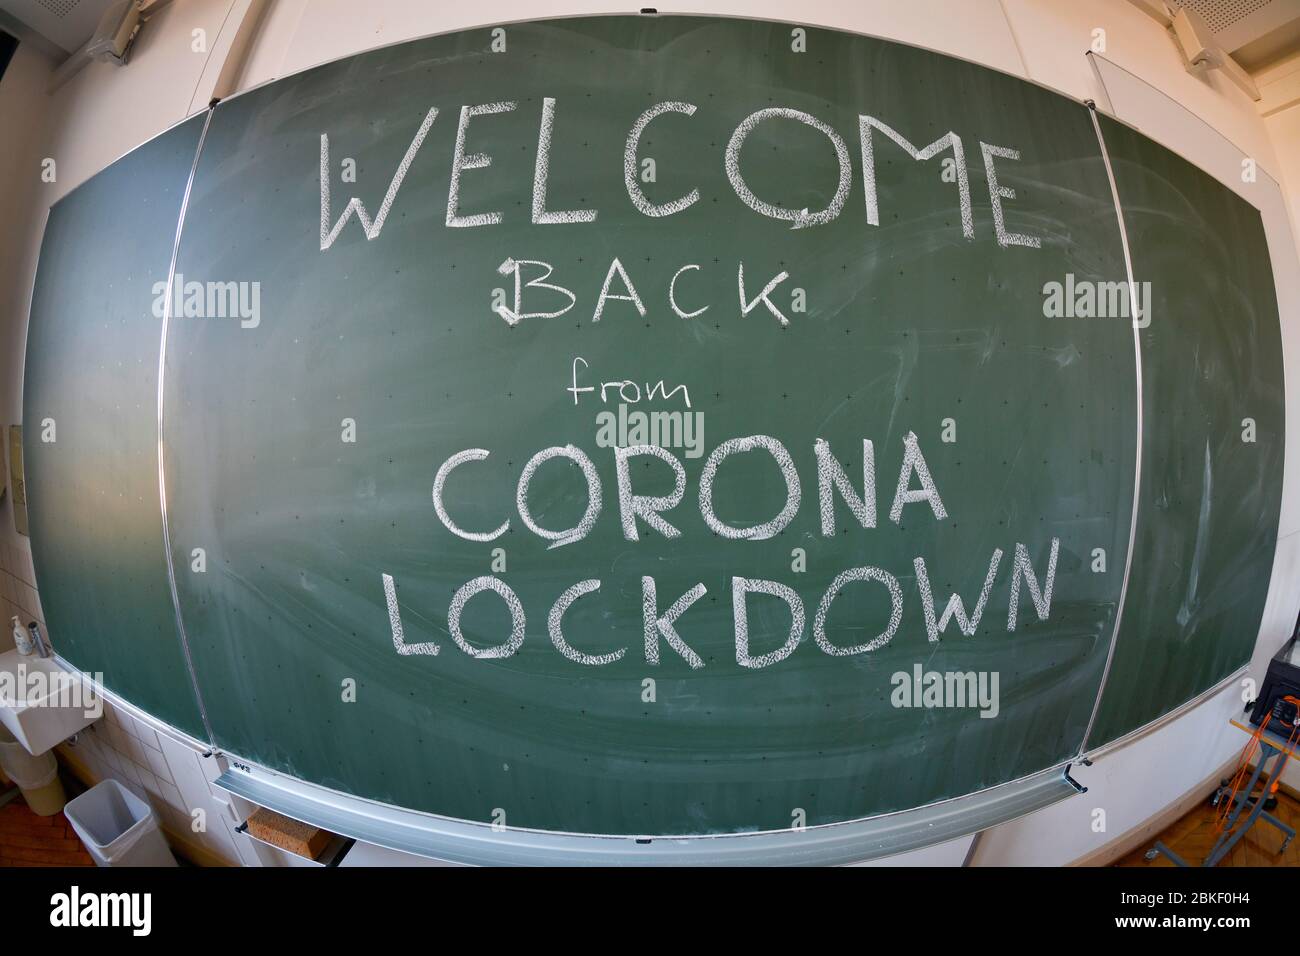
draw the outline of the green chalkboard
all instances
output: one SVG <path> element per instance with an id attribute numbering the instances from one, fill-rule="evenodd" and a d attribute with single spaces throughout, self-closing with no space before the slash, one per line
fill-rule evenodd
<path id="1" fill-rule="evenodd" d="M 1227 192 L 1115 123 L 1104 125 L 1127 215 L 1136 278 L 1174 275 L 1179 253 L 1207 256 L 1187 298 L 1153 280 L 1155 322 L 1141 334 L 1142 392 L 1131 317 L 1061 310 L 1064 289 L 1112 288 L 1126 277 L 1117 211 L 1092 112 L 1084 105 L 976 65 L 868 37 L 739 19 L 615 16 L 517 24 L 419 40 L 331 63 L 218 103 L 201 146 L 178 251 L 163 380 L 169 556 L 160 543 L 152 367 L 131 383 L 143 406 L 111 427 L 138 436 L 115 461 L 153 517 L 108 500 L 113 522 L 154 543 L 148 575 L 115 597 L 150 610 L 153 629 L 91 627 L 97 604 L 73 605 L 117 554 L 63 518 L 58 494 L 86 503 L 98 492 L 76 478 L 97 447 L 78 422 L 53 450 L 33 443 L 39 422 L 70 395 L 93 410 L 120 401 L 118 383 L 80 374 L 111 351 L 73 347 L 72 332 L 99 319 L 96 291 L 131 263 L 168 259 L 175 224 L 111 249 L 95 249 L 97 283 L 76 284 L 68 259 L 43 253 L 28 364 L 27 421 L 34 546 L 42 589 L 85 645 L 76 663 L 105 660 L 110 687 L 182 728 L 198 723 L 166 587 L 170 560 L 197 688 L 216 745 L 234 756 L 354 795 L 473 821 L 587 834 L 691 834 L 780 829 L 856 819 L 973 792 L 1060 764 L 1092 746 L 1178 706 L 1228 672 L 1257 628 L 1276 517 L 1282 423 L 1276 311 L 1265 261 L 1209 242 L 1210 229 L 1259 227 Z M 1187 628 L 1153 634 L 1186 583 L 1186 554 L 1202 555 Z M 140 282 L 139 329 L 111 346 L 158 359 L 159 338 Z M 1136 546 L 1122 618 L 1141 408 L 1145 421 Z M 190 123 L 153 142 L 188 171 L 197 139 Z M 131 217 L 136 178 L 84 230 Z M 1218 315 L 1189 305 L 1204 294 L 1250 318 L 1229 335 Z M 1198 511 L 1206 435 L 1216 482 L 1208 525 Z M 1231 424 L 1256 418 L 1260 442 L 1229 452 Z M 1230 637 L 1215 636 L 1226 607 L 1240 616 Z M 1195 544 L 1197 523 L 1212 528 L 1212 556 Z M 1182 245 L 1193 206 L 1208 225 Z M 647 445 L 621 473 L 617 447 Z M 1263 380 L 1236 389 L 1253 361 Z"/>
<path id="2" fill-rule="evenodd" d="M 32 300 L 24 384 L 24 456 L 34 565 L 54 649 L 84 671 L 102 673 L 106 685 L 139 706 L 190 733 L 203 736 L 199 710 L 185 667 L 166 570 L 157 471 L 157 380 L 161 319 L 154 307 L 166 300 L 154 287 L 167 281 L 181 206 L 204 120 L 197 116 L 132 151 L 55 204 L 49 212 Z"/>
<path id="3" fill-rule="evenodd" d="M 433 38 L 337 62 L 218 105 L 202 154 L 177 266 L 187 280 L 260 281 L 260 318 L 179 320 L 166 357 L 175 562 L 200 685 L 220 747 L 347 792 L 463 818 L 585 833 L 695 833 L 827 823 L 920 804 L 1006 781 L 1070 757 L 1092 709 L 1111 633 L 1120 577 L 1091 574 L 1086 555 L 1097 546 L 1123 558 L 1132 488 L 1134 353 L 1127 324 L 1045 320 L 1041 287 L 1060 275 L 1123 276 L 1114 206 L 1087 108 L 989 70 L 875 39 L 811 30 L 808 54 L 792 53 L 789 27 L 743 21 L 621 17 L 510 26 L 502 54 L 487 30 Z M 675 447 L 687 481 L 671 541 L 644 525 L 630 542 L 619 524 L 613 450 L 599 442 L 600 393 L 570 393 L 577 357 L 579 387 L 612 379 L 686 386 L 702 427 L 701 458 Z M 803 111 L 833 129 L 851 153 L 840 215 L 802 228 L 746 207 L 726 176 L 726 145 L 746 116 L 773 106 Z M 704 523 L 697 494 L 707 455 L 725 440 L 758 434 L 787 448 L 803 486 L 794 520 L 769 541 L 728 540 Z M 757 197 L 814 215 L 834 201 L 840 174 L 832 139 L 804 122 L 777 117 L 757 125 L 740 154 L 742 177 Z M 591 458 L 605 502 L 590 535 L 560 548 L 527 530 L 515 509 L 516 481 L 535 452 L 571 443 Z M 832 657 L 812 637 L 817 607 L 837 574 L 869 565 L 897 578 L 904 616 L 891 642 L 869 653 Z M 495 547 L 526 617 L 523 642 L 510 657 L 473 659 L 449 637 L 449 603 L 462 584 L 492 572 Z M 762 668 L 737 664 L 732 577 L 775 580 L 799 593 L 806 623 L 794 654 Z M 719 518 L 740 528 L 780 513 L 787 490 L 774 460 L 762 450 L 727 460 L 714 488 Z M 858 115 L 873 115 L 921 148 L 954 130 L 963 141 L 973 237 L 964 237 L 957 169 L 913 159 L 876 130 L 878 226 L 867 222 Z M 893 676 L 924 671 L 998 673 L 1000 710 L 893 707 Z M 815 441 L 822 438 L 861 492 L 864 438 L 875 444 L 878 526 L 867 530 L 839 500 L 830 537 L 820 531 Z M 506 260 L 545 261 L 578 302 L 561 316 L 509 322 L 492 309 L 494 288 L 515 308 Z M 954 589 L 973 606 L 997 547 L 1005 553 L 977 633 L 928 641 L 912 561 L 925 558 L 940 608 Z M 355 194 L 373 217 L 419 126 L 438 108 L 378 236 L 349 221 L 324 251 L 319 230 L 321 135 L 328 135 L 332 227 Z M 540 466 L 527 496 L 537 524 L 553 530 L 576 525 L 588 504 L 583 475 L 564 459 Z M 649 217 L 634 207 L 624 180 L 623 147 L 639 114 L 664 101 L 694 105 L 647 125 L 638 152 L 658 165 L 645 196 L 661 205 L 698 189 L 699 200 L 677 214 Z M 825 629 L 834 646 L 858 646 L 886 629 L 892 606 L 885 585 L 857 583 L 835 601 Z M 676 625 L 702 667 L 663 645 L 657 666 L 645 653 L 642 576 L 654 577 L 660 613 L 698 583 L 708 589 Z M 1049 620 L 1040 622 L 1022 589 L 1017 630 L 1007 631 L 1012 556 L 1021 541 L 1042 581 L 1054 537 L 1060 542 Z M 889 519 L 908 432 L 915 432 L 947 512 L 941 521 L 924 501 Z M 446 226 L 461 107 L 514 101 L 514 110 L 471 117 L 464 149 L 493 163 L 461 174 L 459 214 L 502 213 L 496 225 Z M 532 206 L 543 98 L 554 99 L 546 209 L 597 212 L 594 222 L 534 224 Z M 997 242 L 980 141 L 1020 150 L 1020 160 L 1000 159 L 1007 231 L 1043 237 L 1041 249 Z M 468 602 L 460 626 L 472 646 L 496 647 L 512 633 L 504 602 L 489 592 Z M 464 541 L 438 520 L 430 489 L 449 456 L 476 447 L 491 453 L 447 478 L 444 509 L 466 530 L 512 526 L 497 542 Z M 553 602 L 571 585 L 600 580 L 564 617 L 565 634 L 586 654 L 625 653 L 602 667 L 573 662 L 553 646 L 546 627 Z M 782 647 L 792 616 L 779 597 L 749 598 L 754 654 Z M 439 656 L 396 653 L 380 575 L 392 576 L 407 644 L 437 642 Z M 616 256 L 646 306 L 610 299 L 594 322 L 597 296 Z M 778 273 L 785 326 L 761 304 L 742 317 L 737 284 L 743 262 L 749 301 Z M 646 457 L 634 463 L 639 494 L 671 493 L 670 466 Z M 686 412 L 682 393 L 627 408 Z M 556 311 L 566 297 L 541 290 L 535 311 Z M 193 548 L 205 548 L 207 571 L 188 573 Z M 805 290 L 807 311 L 793 312 L 794 287 Z"/>
<path id="4" fill-rule="evenodd" d="M 1098 745 L 1138 728 L 1204 691 L 1252 658 L 1272 569 L 1280 509 L 1284 442 L 1284 388 L 1278 311 L 1262 220 L 1255 208 L 1184 159 L 1121 124 L 1106 119 L 1103 130 L 1125 216 L 1135 280 L 1149 284 L 1151 320 L 1142 333 L 1144 437 L 1139 512 L 1130 583 L 1114 659 L 1091 742 Z"/>

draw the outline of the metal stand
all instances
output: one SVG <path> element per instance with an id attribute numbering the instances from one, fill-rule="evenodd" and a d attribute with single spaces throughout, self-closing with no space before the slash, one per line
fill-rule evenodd
<path id="1" fill-rule="evenodd" d="M 1201 866 L 1212 867 L 1222 861 L 1260 817 L 1286 834 L 1278 853 L 1285 852 L 1296 830 L 1263 809 L 1268 797 L 1267 789 L 1257 797 L 1250 812 L 1241 826 L 1237 827 L 1238 820 L 1248 804 L 1259 780 L 1270 760 L 1276 761 L 1268 780 L 1275 781 L 1280 778 L 1288 758 L 1288 750 L 1285 744 L 1271 742 L 1268 735 L 1261 735 L 1259 741 L 1260 755 L 1249 783 L 1236 797 L 1226 826 Z M 1160 841 L 1146 854 L 1146 860 L 1153 860 L 1159 855 L 1163 855 L 1180 867 L 1192 866 Z"/>

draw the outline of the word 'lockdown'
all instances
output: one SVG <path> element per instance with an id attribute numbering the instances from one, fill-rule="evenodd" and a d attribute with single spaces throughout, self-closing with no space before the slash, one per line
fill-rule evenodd
<path id="1" fill-rule="evenodd" d="M 722 539 L 762 541 L 780 533 L 794 518 L 800 503 L 800 479 L 788 450 L 773 437 L 758 435 L 723 441 L 707 458 L 699 482 L 699 511 L 707 526 Z M 553 549 L 578 543 L 590 533 L 602 509 L 601 481 L 594 465 L 584 452 L 571 445 L 545 448 L 526 462 L 517 486 L 516 507 L 523 524 Z M 903 617 L 903 588 L 895 575 L 876 566 L 845 569 L 833 579 L 820 598 L 811 629 L 816 645 L 829 656 L 850 656 L 874 651 L 893 640 Z M 793 588 L 778 581 L 731 577 L 736 662 L 744 668 L 764 668 L 791 655 L 804 637 L 806 616 L 803 600 Z M 664 516 L 682 502 L 686 483 L 685 468 L 673 453 L 654 445 L 613 448 L 623 537 L 637 542 L 641 523 L 669 540 L 683 533 Z M 501 578 L 485 574 L 466 583 L 451 597 L 446 629 L 459 649 L 474 659 L 495 659 L 513 656 L 525 640 L 526 613 L 515 591 Z M 786 482 L 787 500 L 777 516 L 756 526 L 736 527 L 720 521 L 713 506 L 713 486 L 720 464 L 733 454 L 762 450 L 772 457 Z M 829 538 L 835 535 L 835 497 L 837 493 L 864 529 L 877 526 L 874 443 L 863 439 L 863 491 L 859 494 L 825 440 L 815 440 L 821 534 Z M 543 528 L 533 517 L 528 502 L 529 486 L 539 465 L 561 457 L 575 463 L 587 486 L 587 508 L 577 526 L 562 530 Z M 696 584 L 661 613 L 655 578 L 641 576 L 645 661 L 659 665 L 661 644 L 666 644 L 693 669 L 704 668 L 704 660 L 677 631 L 677 620 L 708 591 L 703 583 Z M 976 635 L 1004 554 L 995 547 L 975 605 L 969 612 L 959 593 L 951 595 L 940 613 L 936 609 L 925 558 L 915 557 L 913 568 L 929 641 L 936 643 L 954 620 L 963 636 Z M 844 588 L 854 583 L 883 586 L 889 601 L 889 621 L 879 633 L 851 645 L 833 643 L 826 626 L 833 603 Z M 937 521 L 948 515 L 914 433 L 903 439 L 904 454 L 888 519 L 899 524 L 906 505 L 925 502 Z M 1029 592 L 1039 621 L 1048 619 L 1059 553 L 1059 539 L 1053 537 L 1041 587 L 1026 545 L 1016 542 L 1009 584 L 1007 631 L 1016 631 L 1022 582 Z M 567 659 L 587 666 L 602 666 L 621 660 L 628 648 L 590 654 L 571 645 L 563 631 L 564 615 L 580 597 L 600 590 L 601 580 L 589 577 L 563 591 L 548 610 L 547 629 L 552 644 Z M 511 636 L 496 646 L 479 647 L 465 639 L 460 621 L 469 599 L 490 590 L 504 602 L 511 618 Z M 750 594 L 780 599 L 787 605 L 791 623 L 786 641 L 776 649 L 757 654 L 750 646 L 748 612 Z M 467 449 L 448 457 L 436 474 L 431 497 L 440 521 L 454 535 L 473 542 L 493 541 L 509 530 L 509 519 L 491 531 L 463 530 L 448 512 L 443 497 L 448 476 L 461 465 L 488 459 L 487 449 Z M 631 487 L 630 458 L 653 455 L 672 468 L 676 481 L 672 495 L 638 496 Z M 406 642 L 394 577 L 381 573 L 394 646 L 399 655 L 437 655 L 442 648 L 435 642 Z"/>

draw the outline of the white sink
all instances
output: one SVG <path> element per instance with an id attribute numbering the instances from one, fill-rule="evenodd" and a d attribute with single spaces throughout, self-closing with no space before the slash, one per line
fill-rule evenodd
<path id="1" fill-rule="evenodd" d="M 63 669 L 55 659 L 20 655 L 15 649 L 0 654 L 0 722 L 27 751 L 34 755 L 42 754 L 95 721 L 103 714 L 102 698 L 94 692 L 94 684 L 79 673 Z"/>

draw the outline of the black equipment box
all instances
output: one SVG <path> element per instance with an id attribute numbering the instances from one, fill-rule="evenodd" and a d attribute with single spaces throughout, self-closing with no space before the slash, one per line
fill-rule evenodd
<path id="1" fill-rule="evenodd" d="M 1261 691 L 1255 702 L 1250 719 L 1253 724 L 1259 725 L 1266 714 L 1274 713 L 1279 704 L 1282 710 L 1274 715 L 1285 720 L 1286 714 L 1294 714 L 1294 708 L 1281 699 L 1287 696 L 1300 697 L 1300 635 L 1294 635 L 1270 661 Z M 1290 732 L 1281 728 L 1275 719 L 1269 730 L 1276 730 L 1285 736 Z"/>

